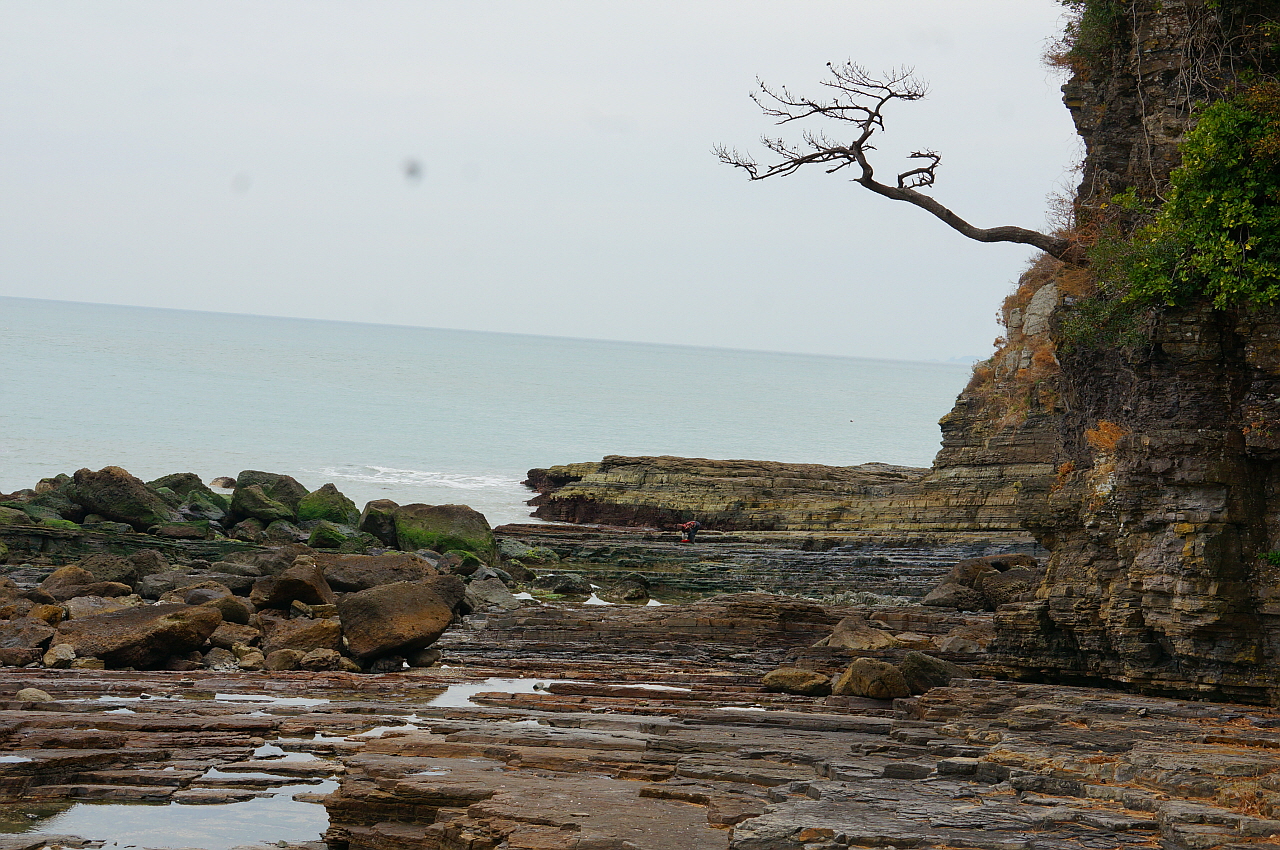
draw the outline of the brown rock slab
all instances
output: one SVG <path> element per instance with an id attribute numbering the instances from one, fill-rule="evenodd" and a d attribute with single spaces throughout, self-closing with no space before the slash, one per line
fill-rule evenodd
<path id="1" fill-rule="evenodd" d="M 162 604 L 128 609 L 65 622 L 59 626 L 52 643 L 70 645 L 79 657 L 91 656 L 100 658 L 110 666 L 153 669 L 162 665 L 168 658 L 198 649 L 222 622 L 218 611 L 206 607 L 175 604 Z"/>

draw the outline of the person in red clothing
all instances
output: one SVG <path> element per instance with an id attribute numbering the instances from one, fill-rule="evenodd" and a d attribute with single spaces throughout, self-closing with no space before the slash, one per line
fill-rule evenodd
<path id="1" fill-rule="evenodd" d="M 681 543 L 692 543 L 697 532 L 701 528 L 701 524 L 695 520 L 691 520 L 678 526 L 682 534 Z"/>

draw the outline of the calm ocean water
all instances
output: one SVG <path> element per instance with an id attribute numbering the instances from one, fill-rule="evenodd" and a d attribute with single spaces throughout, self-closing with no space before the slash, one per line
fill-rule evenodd
<path id="1" fill-rule="evenodd" d="M 949 410 L 970 373 L 966 366 L 711 349 L 0 298 L 0 493 L 31 486 L 44 477 L 85 467 L 122 466 L 145 480 L 178 471 L 193 471 L 205 480 L 251 468 L 286 473 L 313 489 L 331 481 L 361 506 L 370 499 L 471 504 L 496 524 L 527 519 L 529 492 L 519 484 L 527 469 L 621 454 L 738 458 L 846 465 L 875 461 L 928 467 L 940 441 L 937 420 Z"/>

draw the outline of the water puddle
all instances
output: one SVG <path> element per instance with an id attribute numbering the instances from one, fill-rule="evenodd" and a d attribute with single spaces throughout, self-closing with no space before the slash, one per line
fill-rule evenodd
<path id="1" fill-rule="evenodd" d="M 232 772 L 222 771 L 215 768 L 209 768 L 200 778 L 201 787 L 225 787 L 229 785 L 258 785 L 262 784 L 282 786 L 303 784 L 308 785 L 315 785 L 323 781 L 318 779 L 304 779 L 263 772 Z"/>
<path id="2" fill-rule="evenodd" d="M 348 740 L 369 740 L 382 737 L 389 732 L 407 732 L 418 731 L 420 727 L 411 722 L 408 722 L 403 724 L 394 726 L 378 726 L 364 732 L 350 736 Z M 410 720 L 420 720 L 415 717 Z"/>
<path id="3" fill-rule="evenodd" d="M 488 692 L 497 692 L 513 694 L 530 693 L 545 689 L 547 682 L 537 679 L 509 678 L 493 677 L 478 683 L 452 684 L 447 687 L 444 692 L 430 700 L 426 705 L 434 708 L 449 707 L 472 707 L 476 705 L 469 700 L 477 694 Z"/>
<path id="4" fill-rule="evenodd" d="M 320 761 L 319 757 L 309 752 L 290 752 L 273 743 L 266 743 L 253 751 L 253 758 L 283 762 L 303 762 Z"/>
<path id="5" fill-rule="evenodd" d="M 118 847 L 175 848 L 199 847 L 205 850 L 226 850 L 241 845 L 256 845 L 281 842 L 296 843 L 317 841 L 328 826 L 327 811 L 320 803 L 294 801 L 293 794 L 324 794 L 337 789 L 339 783 L 328 779 L 318 785 L 298 783 L 280 788 L 276 792 L 244 802 L 209 805 L 76 803 L 61 811 L 47 807 L 7 811 L 0 820 L 0 832 L 23 833 L 70 834 L 93 840 L 104 840 Z"/>
<path id="6" fill-rule="evenodd" d="M 329 704 L 330 700 L 295 697 L 280 697 L 264 695 L 224 693 L 215 693 L 213 699 L 222 702 L 239 702 L 277 706 L 300 707 L 310 708 Z"/>

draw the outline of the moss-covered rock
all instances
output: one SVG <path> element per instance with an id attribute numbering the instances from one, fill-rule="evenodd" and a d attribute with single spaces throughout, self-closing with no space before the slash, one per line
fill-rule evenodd
<path id="1" fill-rule="evenodd" d="M 464 505 L 434 505 L 412 504 L 397 508 L 393 514 L 398 549 L 409 551 L 427 549 L 443 552 L 458 550 L 471 552 L 488 563 L 497 558 L 496 544 L 492 530 L 484 515 Z"/>
<path id="2" fill-rule="evenodd" d="M 353 502 L 338 490 L 334 484 L 328 483 L 317 490 L 307 494 L 299 501 L 297 517 L 300 522 L 320 520 L 341 525 L 356 526 L 360 520 L 360 513 Z"/>
<path id="3" fill-rule="evenodd" d="M 235 539 L 253 543 L 261 543 L 265 538 L 265 526 L 262 521 L 252 517 L 235 524 L 229 531 L 229 536 Z"/>
<path id="4" fill-rule="evenodd" d="M 27 525 L 31 523 L 31 519 L 27 513 L 17 508 L 0 505 L 0 526 L 11 525 Z"/>
<path id="5" fill-rule="evenodd" d="M 308 492 L 307 488 L 291 476 L 253 470 L 244 470 L 237 477 L 235 487 L 237 491 L 242 488 L 254 485 L 259 486 L 268 498 L 287 506 L 291 512 L 290 519 L 296 519 L 298 506 Z"/>
<path id="6" fill-rule="evenodd" d="M 220 522 L 228 515 L 230 500 L 220 494 L 212 493 L 205 493 L 198 490 L 193 490 L 185 496 L 178 509 L 183 515 L 193 519 L 201 519 L 216 522 Z"/>
<path id="7" fill-rule="evenodd" d="M 177 539 L 191 539 L 196 540 L 211 539 L 214 535 L 208 520 L 196 520 L 194 521 L 170 522 L 151 527 L 148 532 L 156 536 Z"/>
<path id="8" fill-rule="evenodd" d="M 219 506 L 225 511 L 229 509 L 229 499 L 224 495 L 215 492 L 206 485 L 202 481 L 195 473 L 185 472 L 163 476 L 148 483 L 149 486 L 159 489 L 164 488 L 170 490 L 179 497 L 179 503 L 184 503 L 190 500 L 194 496 L 199 496 L 198 501 L 210 503 Z"/>
<path id="9" fill-rule="evenodd" d="M 278 545 L 304 542 L 309 535 L 296 525 L 286 520 L 276 520 L 267 526 L 264 533 L 265 543 Z"/>
<path id="10" fill-rule="evenodd" d="M 380 499 L 368 502 L 359 517 L 358 526 L 359 530 L 374 536 L 387 546 L 393 548 L 397 547 L 397 541 L 394 514 L 399 507 L 398 503 L 388 499 Z"/>
<path id="11" fill-rule="evenodd" d="M 297 511 L 286 503 L 273 499 L 260 484 L 251 484 L 244 486 L 237 486 L 232 496 L 231 505 L 232 513 L 237 516 L 257 519 L 268 525 L 279 520 L 295 520 Z"/>
<path id="12" fill-rule="evenodd" d="M 307 540 L 307 545 L 313 548 L 322 549 L 337 549 L 347 542 L 350 536 L 339 524 L 326 520 L 321 520 L 312 530 Z"/>
<path id="13" fill-rule="evenodd" d="M 128 523 L 139 531 L 144 531 L 151 526 L 181 519 L 174 510 L 151 488 L 122 468 L 109 466 L 96 472 L 86 469 L 79 469 L 73 477 L 74 485 L 71 489 L 71 499 L 87 511 L 96 513 L 110 520 Z"/>

